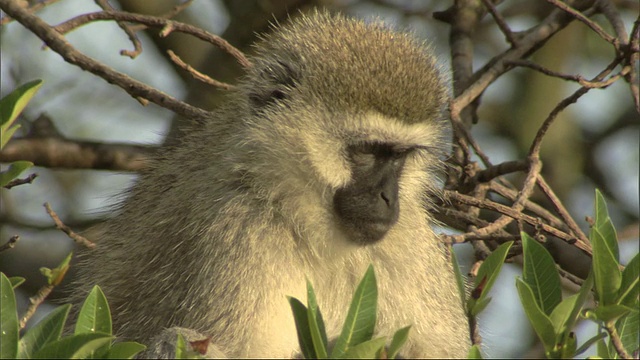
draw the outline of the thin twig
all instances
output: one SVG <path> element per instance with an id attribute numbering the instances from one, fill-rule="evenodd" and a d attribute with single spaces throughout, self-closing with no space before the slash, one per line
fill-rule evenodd
<path id="1" fill-rule="evenodd" d="M 56 285 L 48 284 L 40 288 L 34 296 L 29 298 L 30 303 L 25 312 L 25 313 L 21 319 L 19 327 L 21 330 L 25 328 L 26 325 L 29 320 L 35 313 L 38 307 L 49 295 Z"/>
<path id="2" fill-rule="evenodd" d="M 586 244 L 591 244 L 587 237 L 577 224 L 573 218 L 569 213 L 555 193 L 547 183 L 542 175 L 539 175 L 537 181 L 538 186 L 552 203 L 556 211 L 561 217 L 574 234 L 578 239 Z"/>
<path id="3" fill-rule="evenodd" d="M 590 28 L 606 41 L 612 44 L 619 50 L 620 43 L 618 39 L 610 35 L 596 23 L 588 18 L 581 12 L 575 9 L 569 5 L 561 1 L 557 0 L 545 0 L 550 3 L 569 14 L 576 19 L 582 22 Z"/>
<path id="4" fill-rule="evenodd" d="M 63 57 L 66 61 L 94 74 L 111 83 L 115 84 L 123 89 L 133 97 L 146 99 L 164 108 L 171 110 L 180 115 L 196 121 L 204 121 L 210 116 L 209 112 L 193 106 L 179 100 L 111 68 L 83 54 L 70 45 L 60 33 L 38 17 L 27 12 L 11 0 L 0 0 L 0 8 L 40 38 L 54 51 Z M 118 18 L 114 15 L 112 20 L 127 20 L 136 16 Z M 127 14 L 118 12 L 101 12 L 96 14 Z M 166 22 L 166 20 L 156 19 L 158 21 Z"/>
<path id="5" fill-rule="evenodd" d="M 205 74 L 202 73 L 186 63 L 177 55 L 171 50 L 166 50 L 171 60 L 177 65 L 192 75 L 195 79 L 207 84 L 227 90 L 235 88 L 233 85 L 215 80 Z"/>
<path id="6" fill-rule="evenodd" d="M 160 36 L 167 36 L 172 32 L 177 31 L 192 35 L 219 48 L 232 56 L 245 68 L 251 67 L 251 63 L 242 52 L 217 35 L 208 32 L 195 26 L 158 17 L 117 11 L 103 11 L 80 15 L 55 26 L 55 30 L 61 34 L 65 34 L 86 24 L 97 21 L 105 21 L 110 20 L 125 21 L 144 24 L 148 26 L 163 29 Z"/>
<path id="7" fill-rule="evenodd" d="M 142 51 L 142 46 L 141 42 L 135 33 L 134 29 L 130 26 L 121 21 L 116 21 L 117 24 L 125 33 L 134 46 L 134 51 L 126 50 L 121 50 L 119 54 L 130 57 L 131 59 L 135 59 Z M 108 0 L 94 0 L 98 6 L 107 11 L 112 10 L 110 11 L 116 10 L 109 4 Z"/>
<path id="8" fill-rule="evenodd" d="M 482 0 L 484 4 L 488 10 L 491 14 L 499 28 L 504 35 L 508 42 L 513 46 L 517 46 L 517 40 L 514 35 L 513 32 L 508 25 L 505 20 L 497 10 L 495 6 L 491 0 Z"/>
<path id="9" fill-rule="evenodd" d="M 36 3 L 32 6 L 25 10 L 31 13 L 34 13 L 42 9 L 47 6 L 59 1 L 61 0 L 43 0 Z M 10 16 L 6 16 L 0 20 L 0 25 L 4 25 L 13 21 L 15 20 Z"/>
<path id="10" fill-rule="evenodd" d="M 19 178 L 11 180 L 8 184 L 4 185 L 4 188 L 9 189 L 10 189 L 16 186 L 27 184 L 31 184 L 35 179 L 38 175 L 36 173 L 32 173 L 25 178 Z"/>
<path id="11" fill-rule="evenodd" d="M 70 228 L 63 223 L 58 216 L 52 209 L 48 203 L 43 203 L 46 210 L 49 215 L 53 220 L 55 224 L 58 229 L 64 232 L 75 242 L 88 248 L 91 249 L 95 248 L 95 243 L 94 243 L 82 236 L 76 233 Z"/>
<path id="12" fill-rule="evenodd" d="M 19 241 L 20 237 L 17 235 L 13 235 L 6 243 L 0 246 L 0 253 L 7 250 L 14 248 L 17 242 Z"/>

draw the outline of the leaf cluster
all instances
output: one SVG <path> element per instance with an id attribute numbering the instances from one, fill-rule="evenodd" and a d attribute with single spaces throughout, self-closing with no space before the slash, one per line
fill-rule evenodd
<path id="1" fill-rule="evenodd" d="M 300 347 L 305 358 L 316 358 L 320 359 L 333 358 L 380 358 L 395 359 L 402 346 L 408 338 L 410 326 L 402 328 L 395 332 L 388 347 L 387 342 L 385 337 L 379 337 L 373 338 L 375 328 L 378 296 L 375 274 L 372 264 L 370 265 L 354 293 L 341 334 L 336 340 L 334 346 L 330 349 L 322 315 L 311 283 L 307 280 L 307 307 L 299 299 L 288 297 L 295 321 Z"/>
<path id="2" fill-rule="evenodd" d="M 596 190 L 595 217 L 590 233 L 590 238 L 593 248 L 593 259 L 591 271 L 577 294 L 562 299 L 559 273 L 551 256 L 544 247 L 526 234 L 522 233 L 524 265 L 522 279 L 517 279 L 516 286 L 526 314 L 536 333 L 541 340 L 548 358 L 572 358 L 587 350 L 594 343 L 598 343 L 598 356 L 604 358 L 617 358 L 628 355 L 628 351 L 638 351 L 639 345 L 639 272 L 640 266 L 638 253 L 621 272 L 620 267 L 617 235 L 612 223 L 602 194 Z M 578 348 L 576 336 L 573 329 L 579 318 L 585 318 L 600 324 L 600 331 Z M 594 308 L 584 309 L 590 290 L 594 290 L 596 304 Z M 610 338 L 605 342 L 606 335 Z"/>
<path id="3" fill-rule="evenodd" d="M 110 311 L 105 296 L 99 287 L 95 286 L 84 301 L 72 334 L 68 336 L 62 336 L 63 330 L 72 305 L 66 304 L 58 307 L 51 312 L 42 320 L 25 332 L 23 336 L 19 336 L 19 323 L 14 289 L 24 282 L 24 278 L 16 277 L 9 278 L 4 274 L 0 272 L 0 291 L 1 295 L 0 310 L 0 358 L 9 359 L 18 358 L 22 359 L 55 358 L 132 358 L 147 347 L 134 342 L 121 342 L 113 343 L 115 338 L 112 333 L 112 324 Z M 49 284 L 54 284 L 66 271 L 71 254 L 55 269 L 42 269 L 43 274 L 47 276 Z"/>
<path id="4" fill-rule="evenodd" d="M 39 89 L 42 84 L 42 80 L 35 80 L 22 85 L 0 100 L 0 151 L 21 126 L 14 123 L 27 104 Z M 29 161 L 15 161 L 9 164 L 9 168 L 5 171 L 0 172 L 0 187 L 4 186 L 16 178 L 25 170 L 35 165 Z"/>

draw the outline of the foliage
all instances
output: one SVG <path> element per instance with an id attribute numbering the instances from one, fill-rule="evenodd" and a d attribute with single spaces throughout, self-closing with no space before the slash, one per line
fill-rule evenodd
<path id="1" fill-rule="evenodd" d="M 593 260 L 591 272 L 577 293 L 562 300 L 559 273 L 551 256 L 545 248 L 523 232 L 522 235 L 524 266 L 522 279 L 517 279 L 516 286 L 526 314 L 534 329 L 544 346 L 547 358 L 572 358 L 588 349 L 594 343 L 598 343 L 598 356 L 605 358 L 615 358 L 637 351 L 639 347 L 638 329 L 639 285 L 639 258 L 637 253 L 622 272 L 620 267 L 616 232 L 609 217 L 607 208 L 602 194 L 596 190 L 595 219 L 590 230 L 590 238 L 593 248 Z M 580 316 L 600 324 L 601 331 L 578 348 L 575 334 L 573 329 Z M 591 309 L 584 309 L 588 296 L 593 288 L 595 294 L 596 306 Z M 602 329 L 608 334 L 608 341 L 603 340 L 606 336 Z"/>
<path id="2" fill-rule="evenodd" d="M 20 127 L 20 125 L 13 125 L 13 124 L 24 108 L 38 90 L 42 84 L 42 80 L 35 80 L 22 85 L 0 100 L 0 151 Z M 9 164 L 9 169 L 0 173 L 0 187 L 7 185 L 10 181 L 15 179 L 25 170 L 33 166 L 33 163 L 29 161 L 16 161 Z"/>
<path id="3" fill-rule="evenodd" d="M 110 311 L 105 296 L 98 286 L 94 287 L 84 302 L 81 309 L 72 335 L 62 337 L 62 334 L 71 306 L 69 303 L 58 307 L 20 337 L 18 317 L 14 289 L 25 279 L 17 278 L 9 278 L 0 272 L 0 288 L 2 299 L 0 313 L 0 358 L 132 358 L 146 347 L 134 342 L 113 342 Z M 47 272 L 49 274 L 63 274 L 68 266 L 68 256 L 61 266 Z M 54 284 L 61 275 L 48 276 L 49 284 Z"/>
<path id="4" fill-rule="evenodd" d="M 408 338 L 410 326 L 405 327 L 396 331 L 388 347 L 386 347 L 386 337 L 373 338 L 376 320 L 377 302 L 377 291 L 376 280 L 373 266 L 370 265 L 355 292 L 341 333 L 330 351 L 323 319 L 311 283 L 307 280 L 307 306 L 294 297 L 288 297 L 294 316 L 300 347 L 305 358 L 387 358 L 392 359 L 396 357 L 400 348 Z"/>

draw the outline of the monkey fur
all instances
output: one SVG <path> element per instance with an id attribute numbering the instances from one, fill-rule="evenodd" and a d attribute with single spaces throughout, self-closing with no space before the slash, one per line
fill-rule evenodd
<path id="1" fill-rule="evenodd" d="M 375 267 L 379 293 L 376 335 L 390 336 L 399 328 L 412 324 L 409 339 L 402 351 L 403 357 L 465 357 L 469 347 L 468 322 L 464 313 L 451 266 L 445 251 L 430 226 L 429 197 L 437 193 L 439 156 L 447 146 L 445 108 L 447 93 L 441 73 L 429 48 L 406 34 L 395 32 L 378 23 L 368 23 L 322 12 L 300 17 L 264 36 L 256 47 L 252 66 L 237 88 L 229 92 L 225 107 L 217 110 L 202 128 L 190 129 L 177 146 L 165 147 L 142 174 L 117 213 L 98 228 L 97 248 L 82 256 L 75 298 L 82 299 L 93 284 L 101 285 L 111 306 L 115 333 L 124 339 L 148 343 L 153 336 L 170 327 L 186 327 L 212 337 L 212 342 L 228 357 L 290 357 L 300 353 L 294 321 L 286 295 L 306 300 L 306 278 L 314 285 L 330 341 L 339 335 L 353 292 L 369 264 Z"/>

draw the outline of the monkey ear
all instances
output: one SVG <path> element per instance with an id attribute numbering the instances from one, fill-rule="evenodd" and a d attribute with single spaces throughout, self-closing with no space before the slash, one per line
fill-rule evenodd
<path id="1" fill-rule="evenodd" d="M 289 62 L 281 60 L 278 60 L 273 63 L 268 64 L 264 64 L 255 76 L 255 81 L 249 83 L 250 87 L 249 92 L 249 98 L 255 107 L 259 109 L 270 105 L 278 101 L 286 100 L 290 94 L 292 90 L 296 88 L 300 77 L 300 69 L 296 68 L 293 62 Z"/>

